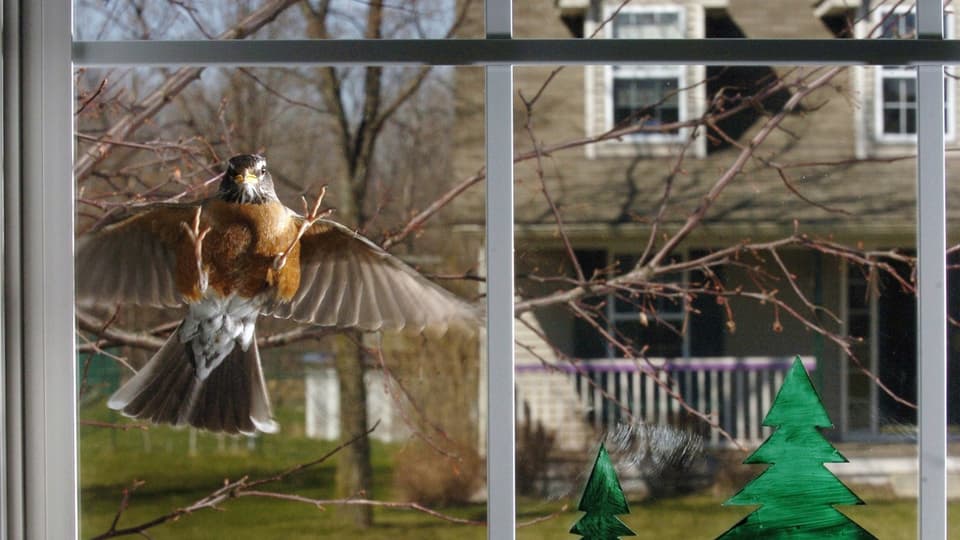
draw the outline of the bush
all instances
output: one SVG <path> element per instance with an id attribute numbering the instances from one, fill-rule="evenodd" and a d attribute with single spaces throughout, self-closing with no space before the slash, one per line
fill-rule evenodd
<path id="1" fill-rule="evenodd" d="M 529 422 L 522 422 L 517 427 L 516 450 L 516 481 L 518 493 L 522 495 L 543 495 L 547 485 L 548 477 L 549 461 L 553 452 L 556 438 L 555 433 L 546 431 L 540 422 L 535 422 L 535 427 Z"/>
<path id="2" fill-rule="evenodd" d="M 465 504 L 471 502 L 478 490 L 484 483 L 484 463 L 473 449 L 462 447 L 446 456 L 421 441 L 411 444 L 399 452 L 395 459 L 394 472 L 394 486 L 401 499 L 433 507 Z"/>

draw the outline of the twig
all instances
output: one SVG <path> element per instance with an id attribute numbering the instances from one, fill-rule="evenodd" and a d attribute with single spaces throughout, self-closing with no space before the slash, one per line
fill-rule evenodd
<path id="1" fill-rule="evenodd" d="M 89 97 L 85 99 L 81 105 L 75 113 L 75 116 L 79 116 L 87 107 L 93 101 L 101 94 L 105 87 L 107 83 L 107 78 L 102 78 L 96 90 Z"/>
<path id="2" fill-rule="evenodd" d="M 111 140 L 125 140 L 185 89 L 192 82 L 199 79 L 204 68 L 194 67 L 185 67 L 176 71 L 156 90 L 140 102 L 128 113 L 116 121 L 104 135 L 103 140 L 90 149 L 81 152 L 74 164 L 74 175 L 78 182 L 89 176 L 94 166 L 107 156 L 113 147 Z M 275 19 L 281 13 L 301 0 L 273 0 L 250 14 L 230 29 L 217 36 L 218 40 L 243 39 Z"/>
<path id="3" fill-rule="evenodd" d="M 384 501 L 365 499 L 316 499 L 303 496 L 254 490 L 244 490 L 237 493 L 237 496 L 249 496 L 271 498 L 307 503 L 319 508 L 330 505 L 350 506 L 354 505 L 380 507 L 392 509 L 413 510 L 447 522 L 463 525 L 480 526 L 486 526 L 486 521 L 472 520 L 458 517 L 442 513 L 415 502 L 404 502 Z"/>
<path id="4" fill-rule="evenodd" d="M 122 424 L 103 422 L 102 421 L 88 420 L 80 419 L 78 423 L 85 426 L 98 427 L 127 431 L 132 429 L 136 429 L 146 431 L 150 429 L 150 426 L 146 424 L 130 423 Z"/>
<path id="5" fill-rule="evenodd" d="M 281 480 L 296 473 L 325 461 L 349 445 L 362 438 L 366 437 L 376 429 L 379 422 L 366 431 L 332 449 L 316 460 L 300 464 L 265 478 L 253 481 L 245 476 L 234 482 L 225 481 L 223 486 L 187 506 L 178 508 L 170 512 L 133 526 L 120 529 L 117 528 L 122 513 L 128 508 L 130 495 L 127 489 L 124 489 L 120 507 L 110 528 L 105 532 L 92 539 L 97 540 L 138 534 L 142 535 L 149 529 L 203 509 L 217 509 L 218 505 L 226 501 L 243 495 L 254 487 Z"/>
<path id="6" fill-rule="evenodd" d="M 405 404 L 389 384 L 392 380 L 401 390 L 409 403 L 416 411 L 423 422 L 427 424 L 450 444 L 455 444 L 442 429 L 428 420 L 422 410 L 417 406 L 415 401 L 410 394 L 388 368 L 381 347 L 373 349 L 367 348 L 368 352 L 377 358 L 380 367 L 384 375 L 384 388 L 393 400 L 404 422 L 416 436 L 437 453 L 458 462 L 464 461 L 461 456 L 441 448 L 420 429 L 407 414 Z"/>

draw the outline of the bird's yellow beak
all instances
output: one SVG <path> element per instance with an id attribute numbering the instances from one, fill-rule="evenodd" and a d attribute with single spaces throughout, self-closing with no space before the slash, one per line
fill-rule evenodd
<path id="1" fill-rule="evenodd" d="M 245 170 L 242 175 L 235 175 L 234 180 L 239 184 L 256 184 L 259 180 L 259 176 L 254 171 L 250 170 Z"/>

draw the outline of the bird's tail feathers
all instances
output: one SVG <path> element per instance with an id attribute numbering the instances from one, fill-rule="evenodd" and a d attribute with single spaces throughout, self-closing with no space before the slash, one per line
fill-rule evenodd
<path id="1" fill-rule="evenodd" d="M 278 431 L 278 425 L 273 421 L 255 337 L 246 352 L 236 345 L 219 366 L 204 379 L 199 378 L 194 367 L 191 342 L 181 343 L 178 328 L 160 349 L 137 374 L 112 395 L 108 402 L 110 408 L 120 410 L 127 416 L 174 425 L 187 425 L 216 432 L 254 434 L 257 430 L 272 433 Z"/>

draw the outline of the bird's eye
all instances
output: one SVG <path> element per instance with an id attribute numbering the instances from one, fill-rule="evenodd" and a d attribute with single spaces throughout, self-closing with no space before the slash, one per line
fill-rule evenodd
<path id="1" fill-rule="evenodd" d="M 260 174 L 262 175 L 266 173 L 267 171 L 266 165 L 261 165 L 260 170 Z"/>

